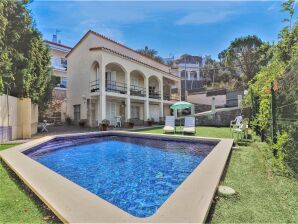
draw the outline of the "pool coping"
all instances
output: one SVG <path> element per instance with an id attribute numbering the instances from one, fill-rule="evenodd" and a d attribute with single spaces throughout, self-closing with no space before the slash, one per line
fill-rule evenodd
<path id="1" fill-rule="evenodd" d="M 106 132 L 96 132 L 69 134 L 50 136 L 43 137 L 8 149 L 0 152 L 0 156 L 3 160 L 38 197 L 65 223 L 97 223 L 101 222 L 108 223 L 114 222 L 119 223 L 187 223 L 203 223 L 206 219 L 224 169 L 232 147 L 233 139 L 225 139 L 211 138 L 188 136 L 144 133 L 121 131 L 108 131 Z M 133 216 L 69 180 L 23 154 L 22 152 L 28 149 L 58 137 L 62 137 L 91 135 L 92 134 L 100 135 L 117 134 L 131 136 L 138 136 L 157 137 L 162 139 L 195 140 L 214 141 L 219 142 L 209 154 L 152 216 L 145 218 L 140 218 Z"/>

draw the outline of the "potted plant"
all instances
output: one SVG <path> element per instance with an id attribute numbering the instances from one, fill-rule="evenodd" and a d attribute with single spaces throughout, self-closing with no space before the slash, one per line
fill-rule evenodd
<path id="1" fill-rule="evenodd" d="M 72 120 L 68 115 L 65 119 L 65 121 L 67 125 L 71 125 L 72 124 Z"/>
<path id="2" fill-rule="evenodd" d="M 109 120 L 105 119 L 101 121 L 103 122 L 100 123 L 100 131 L 107 131 L 109 124 L 110 124 Z"/>
<path id="3" fill-rule="evenodd" d="M 149 118 L 147 121 L 147 125 L 150 126 L 152 126 L 154 122 L 154 119 L 153 118 Z"/>
<path id="4" fill-rule="evenodd" d="M 128 122 L 128 128 L 133 128 L 134 127 L 134 123 L 133 120 L 129 119 Z"/>
<path id="5" fill-rule="evenodd" d="M 83 128 L 86 126 L 87 120 L 86 119 L 83 119 L 79 120 L 79 125 L 82 129 Z"/>

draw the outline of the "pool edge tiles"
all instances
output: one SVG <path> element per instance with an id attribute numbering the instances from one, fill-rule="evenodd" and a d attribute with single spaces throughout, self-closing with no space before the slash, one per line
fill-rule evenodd
<path id="1" fill-rule="evenodd" d="M 166 140 L 147 138 L 138 138 L 130 136 L 123 136 L 114 134 L 105 136 L 68 139 L 70 138 L 49 141 L 32 151 L 24 153 L 31 158 L 93 193 L 129 213 L 137 217 L 143 218 L 151 216 L 184 181 L 212 150 L 216 143 L 206 143 L 203 141 L 193 141 L 189 142 L 176 140 Z"/>
<path id="2" fill-rule="evenodd" d="M 6 150 L 0 153 L 1 157 L 36 194 L 52 209 L 61 220 L 67 222 L 203 222 L 206 217 L 219 181 L 232 146 L 233 140 L 229 139 L 208 139 L 211 141 L 220 141 L 203 161 L 186 179 L 153 215 L 147 218 L 137 218 L 127 213 L 61 176 L 21 153 L 23 151 L 37 144 L 36 140 L 27 145 L 23 148 L 20 146 Z M 172 138 L 186 140 L 191 138 L 198 140 L 206 140 L 209 138 L 203 138 L 178 136 L 158 135 L 153 134 L 147 135 L 143 135 L 143 133 L 125 133 L 125 135 L 134 136 L 151 136 L 165 138 Z M 125 132 L 115 132 L 111 131 L 104 134 L 108 134 L 117 133 L 122 134 Z M 74 136 L 86 136 L 86 134 L 79 134 Z M 39 139 L 39 143 L 44 142 Z"/>

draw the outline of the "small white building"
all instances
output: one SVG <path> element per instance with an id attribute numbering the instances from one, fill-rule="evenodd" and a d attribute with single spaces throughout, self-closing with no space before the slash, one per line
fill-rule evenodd
<path id="1" fill-rule="evenodd" d="M 200 71 L 201 67 L 200 64 L 192 64 L 188 63 L 184 64 L 185 63 L 180 63 L 178 64 L 173 66 L 173 71 L 177 76 L 181 77 L 181 80 L 200 80 Z"/>
<path id="2" fill-rule="evenodd" d="M 152 118 L 157 121 L 170 114 L 170 105 L 180 100 L 180 78 L 172 74 L 169 66 L 158 62 L 128 47 L 114 41 L 93 31 L 88 31 L 84 36 L 66 56 L 68 62 L 67 75 L 68 79 L 67 98 L 67 115 L 76 122 L 82 119 L 86 120 L 89 126 L 93 127 L 98 125 L 103 120 L 108 119 L 111 125 L 115 125 L 117 118 L 121 118 L 123 122 L 130 120 L 141 124 L 145 121 Z"/>

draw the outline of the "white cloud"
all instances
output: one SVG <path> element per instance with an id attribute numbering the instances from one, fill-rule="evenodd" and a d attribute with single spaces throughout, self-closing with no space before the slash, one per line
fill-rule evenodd
<path id="1" fill-rule="evenodd" d="M 270 5 L 267 9 L 267 11 L 274 11 L 277 7 L 280 3 L 281 5 L 281 3 L 274 2 L 274 3 Z"/>
<path id="2" fill-rule="evenodd" d="M 177 25 L 198 24 L 196 25 L 203 24 L 208 24 L 213 23 L 220 22 L 228 18 L 228 16 L 235 14 L 233 11 L 217 11 L 213 10 L 211 11 L 206 11 L 194 12 L 187 15 L 181 18 L 177 21 L 174 23 Z"/>

